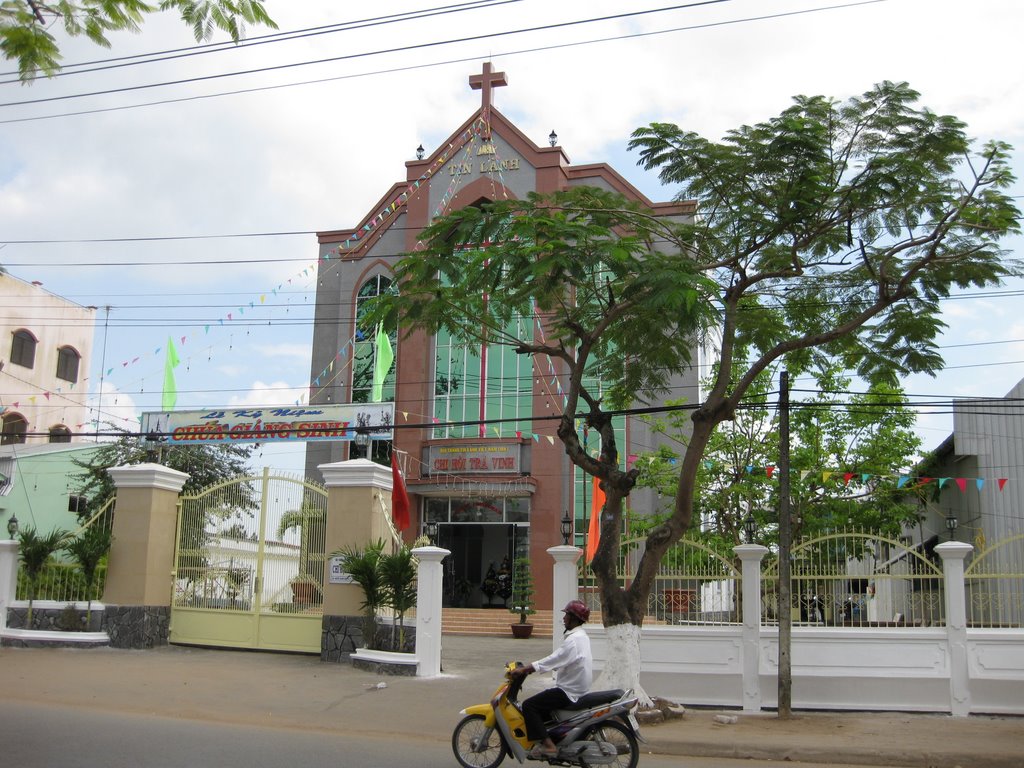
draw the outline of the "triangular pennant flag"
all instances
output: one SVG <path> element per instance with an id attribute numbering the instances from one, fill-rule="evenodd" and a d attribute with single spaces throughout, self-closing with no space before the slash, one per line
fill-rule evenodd
<path id="1" fill-rule="evenodd" d="M 810 470 L 801 470 L 800 475 L 800 480 L 803 481 L 810 474 Z"/>
<path id="2" fill-rule="evenodd" d="M 950 478 L 946 477 L 942 477 L 938 479 L 938 487 L 941 489 L 944 485 Z"/>
<path id="3" fill-rule="evenodd" d="M 975 482 L 977 490 L 980 491 L 982 490 L 984 483 L 984 478 L 976 478 Z"/>
<path id="4" fill-rule="evenodd" d="M 998 488 L 1000 492 L 1004 489 L 1004 487 L 1007 482 L 1007 478 L 1001 478 L 997 479 Z"/>
<path id="5" fill-rule="evenodd" d="M 834 473 L 831 471 L 824 471 L 822 474 L 822 478 L 823 482 L 827 482 L 831 477 Z"/>
<path id="6" fill-rule="evenodd" d="M 768 465 L 767 467 L 766 465 L 766 474 L 768 478 L 772 477 L 776 467 L 772 465 Z"/>
<path id="7" fill-rule="evenodd" d="M 900 475 L 898 479 L 897 488 L 899 489 L 903 487 L 908 481 L 909 477 L 905 475 Z"/>
<path id="8" fill-rule="evenodd" d="M 847 486 L 853 476 L 853 472 L 846 472 L 843 476 L 844 482 L 844 486 Z"/>
<path id="9" fill-rule="evenodd" d="M 956 478 L 955 481 L 961 492 L 965 492 L 967 482 L 966 478 Z"/>

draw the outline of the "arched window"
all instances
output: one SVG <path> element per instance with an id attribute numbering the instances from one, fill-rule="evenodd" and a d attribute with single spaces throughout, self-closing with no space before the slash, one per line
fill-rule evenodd
<path id="1" fill-rule="evenodd" d="M 370 300 L 389 291 L 392 287 L 393 281 L 386 275 L 377 275 L 372 277 L 360 287 L 356 300 L 355 315 L 355 333 L 352 375 L 352 390 L 351 403 L 366 403 L 376 401 L 373 390 L 374 376 L 378 355 L 377 332 L 376 327 L 366 327 L 363 318 Z M 394 400 L 395 365 L 393 361 L 383 379 L 379 401 L 389 402 Z M 388 336 L 388 342 L 394 355 L 397 335 L 392 329 L 384 329 Z"/>
<path id="2" fill-rule="evenodd" d="M 63 425 L 57 425 L 50 428 L 49 433 L 49 443 L 71 443 L 71 432 L 69 428 Z"/>
<path id="3" fill-rule="evenodd" d="M 79 369 L 80 355 L 75 349 L 69 346 L 65 346 L 58 349 L 58 354 L 56 376 L 61 379 L 73 383 L 77 382 Z"/>
<path id="4" fill-rule="evenodd" d="M 20 413 L 4 413 L 2 421 L 2 433 L 0 433 L 0 445 L 23 444 L 26 442 L 26 434 L 28 426 L 28 422 Z"/>
<path id="5" fill-rule="evenodd" d="M 10 359 L 12 363 L 28 368 L 33 368 L 36 348 L 37 340 L 30 332 L 24 329 L 20 329 L 13 332 L 11 354 Z"/>

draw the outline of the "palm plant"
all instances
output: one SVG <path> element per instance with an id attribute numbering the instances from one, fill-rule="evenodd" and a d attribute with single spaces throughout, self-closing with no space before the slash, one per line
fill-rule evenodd
<path id="1" fill-rule="evenodd" d="M 26 624 L 29 630 L 33 625 L 33 604 L 36 594 L 39 578 L 53 553 L 61 549 L 69 533 L 65 530 L 56 528 L 44 536 L 39 535 L 34 526 L 30 526 L 18 534 L 19 544 L 19 554 L 28 584 L 29 605 Z"/>
<path id="2" fill-rule="evenodd" d="M 79 536 L 71 539 L 62 548 L 69 554 L 81 570 L 86 583 L 87 609 L 86 620 L 87 626 L 91 619 L 91 604 L 93 597 L 93 591 L 99 564 L 109 551 L 112 541 L 112 534 L 109 528 L 99 525 L 92 525 L 84 530 Z"/>
<path id="3" fill-rule="evenodd" d="M 415 582 L 417 574 L 413 556 L 409 548 L 403 546 L 394 553 L 383 555 L 379 561 L 379 569 L 385 593 L 385 604 L 397 612 L 398 622 L 398 644 L 395 644 L 396 626 L 392 624 L 391 642 L 393 649 L 401 650 L 405 647 L 404 616 L 407 610 L 416 604 L 417 595 Z"/>
<path id="4" fill-rule="evenodd" d="M 342 560 L 342 568 L 363 591 L 364 599 L 361 607 L 364 612 L 364 639 L 367 648 L 375 648 L 376 618 L 377 610 L 385 604 L 387 596 L 380 570 L 380 561 L 383 555 L 384 541 L 379 539 L 363 548 L 352 547 L 334 552 L 331 556 L 340 556 Z"/>

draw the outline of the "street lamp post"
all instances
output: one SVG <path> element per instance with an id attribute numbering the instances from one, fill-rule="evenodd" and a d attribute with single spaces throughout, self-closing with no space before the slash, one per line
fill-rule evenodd
<path id="1" fill-rule="evenodd" d="M 757 523 L 752 514 L 749 512 L 743 522 L 743 527 L 747 543 L 750 544 L 754 543 L 754 538 L 757 532 Z"/>
<path id="2" fill-rule="evenodd" d="M 570 518 L 568 511 L 566 509 L 560 524 L 560 529 L 563 540 L 563 545 L 568 545 L 570 536 L 571 536 L 573 527 L 573 522 Z"/>

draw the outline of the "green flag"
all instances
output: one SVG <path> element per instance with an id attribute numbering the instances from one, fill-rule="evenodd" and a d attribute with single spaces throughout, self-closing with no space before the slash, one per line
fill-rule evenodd
<path id="1" fill-rule="evenodd" d="M 378 325 L 376 340 L 376 358 L 372 386 L 371 402 L 381 402 L 383 397 L 383 387 L 386 376 L 390 370 L 394 357 L 393 352 L 388 334 L 384 332 L 382 326 Z"/>
<path id="2" fill-rule="evenodd" d="M 175 349 L 172 339 L 169 337 L 167 342 L 162 400 L 162 410 L 167 411 L 173 410 L 176 404 L 177 398 L 177 390 L 174 375 L 174 369 L 180 362 Z"/>

